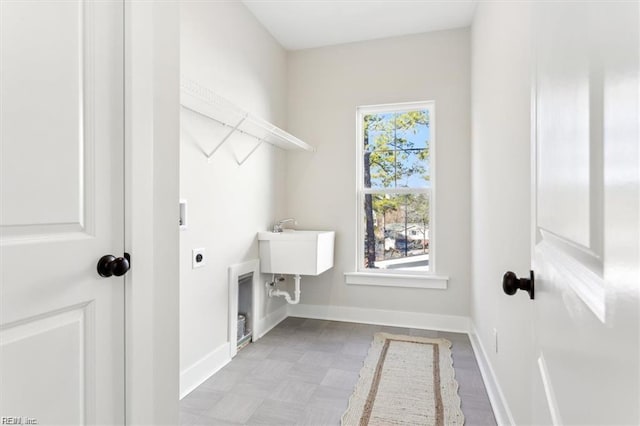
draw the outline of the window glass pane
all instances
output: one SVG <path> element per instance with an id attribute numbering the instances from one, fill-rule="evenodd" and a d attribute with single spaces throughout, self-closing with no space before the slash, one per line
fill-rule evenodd
<path id="1" fill-rule="evenodd" d="M 370 180 L 370 184 L 364 186 L 368 188 L 386 188 L 395 187 L 396 168 L 395 164 L 396 160 L 396 153 L 392 150 L 377 150 L 377 151 L 365 153 L 365 185 L 367 182 L 367 163 L 369 166 Z"/>
<path id="2" fill-rule="evenodd" d="M 399 173 L 400 178 L 396 181 L 396 187 L 419 188 L 430 188 L 430 171 L 428 157 L 428 150 L 406 150 L 396 156 L 397 170 L 402 170 L 402 173 Z"/>
<path id="3" fill-rule="evenodd" d="M 364 187 L 377 189 L 405 187 L 414 188 L 422 188 L 429 187 L 429 148 L 430 134 L 429 111 L 425 109 L 412 111 L 392 113 L 368 114 L 364 116 L 364 160 Z"/>
<path id="4" fill-rule="evenodd" d="M 365 268 L 410 271 L 429 271 L 429 228 L 430 206 L 428 194 L 365 194 L 364 259 Z"/>

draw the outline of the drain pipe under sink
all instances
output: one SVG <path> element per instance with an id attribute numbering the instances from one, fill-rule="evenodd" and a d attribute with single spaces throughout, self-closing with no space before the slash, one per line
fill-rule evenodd
<path id="1" fill-rule="evenodd" d="M 274 288 L 275 284 L 275 279 L 267 283 L 268 289 L 268 293 L 269 297 L 284 297 L 287 303 L 292 304 L 298 304 L 300 300 L 300 293 L 301 295 L 300 285 L 301 275 L 295 275 L 294 278 L 295 287 L 294 294 L 295 298 L 292 299 L 289 292 Z"/>

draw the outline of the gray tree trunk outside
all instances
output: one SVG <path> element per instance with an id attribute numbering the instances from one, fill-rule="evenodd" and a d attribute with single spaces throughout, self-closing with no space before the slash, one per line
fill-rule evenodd
<path id="1" fill-rule="evenodd" d="M 376 258 L 375 247 L 375 240 L 373 216 L 373 211 L 372 194 L 365 194 L 365 201 L 364 205 L 366 217 L 366 229 L 365 252 L 365 267 L 370 268 L 374 268 Z M 364 143 L 365 147 L 364 164 L 364 172 L 365 188 L 371 188 L 370 163 L 370 153 L 366 151 L 368 143 L 368 137 L 365 137 Z"/>

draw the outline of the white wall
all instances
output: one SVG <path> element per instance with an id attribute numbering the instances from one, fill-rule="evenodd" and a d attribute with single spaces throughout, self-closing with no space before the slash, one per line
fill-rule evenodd
<path id="1" fill-rule="evenodd" d="M 479 2 L 471 32 L 472 66 L 472 269 L 472 318 L 477 330 L 477 336 L 488 355 L 516 424 L 530 424 L 530 379 L 532 348 L 531 319 L 531 302 L 525 295 L 505 296 L 501 286 L 502 275 L 509 269 L 520 276 L 528 276 L 530 261 L 530 44 L 529 4 L 521 2 Z M 498 354 L 494 349 L 493 328 L 498 332 Z"/>
<path id="2" fill-rule="evenodd" d="M 125 72 L 126 150 L 126 226 L 125 233 L 127 250 L 132 254 L 132 267 L 126 277 L 126 425 L 174 425 L 179 423 L 178 410 L 179 334 L 178 249 L 179 241 L 175 210 L 179 189 L 179 166 L 177 158 L 179 154 L 179 59 L 180 37 L 177 1 L 125 2 L 126 68 Z"/>
<path id="3" fill-rule="evenodd" d="M 257 231 L 268 229 L 276 218 L 283 216 L 285 201 L 285 153 L 265 143 L 240 167 L 235 160 L 245 155 L 257 141 L 249 138 L 235 137 L 224 145 L 208 163 L 201 150 L 211 151 L 219 141 L 220 126 L 182 110 L 180 194 L 188 203 L 188 229 L 180 233 L 180 360 L 182 372 L 218 350 L 227 342 L 228 292 L 228 267 L 232 264 L 258 258 Z M 181 74 L 196 81 L 245 109 L 280 126 L 285 125 L 286 53 L 240 2 L 209 2 L 185 1 L 181 4 Z M 195 270 L 191 266 L 191 252 L 192 248 L 206 248 L 206 266 Z M 282 305 L 282 300 L 268 300 L 264 314 Z"/>
<path id="4" fill-rule="evenodd" d="M 290 52 L 288 64 L 288 119 L 290 131 L 318 148 L 316 152 L 289 155 L 287 173 L 288 214 L 298 218 L 299 228 L 336 230 L 335 267 L 319 277 L 303 277 L 301 303 L 313 305 L 329 305 L 464 316 L 469 316 L 470 220 L 470 70 L 469 29 L 454 30 Z M 448 290 L 394 288 L 345 285 L 343 273 L 355 271 L 356 253 L 356 106 L 435 99 L 437 122 L 437 219 L 436 228 L 438 273 L 451 276 Z"/>

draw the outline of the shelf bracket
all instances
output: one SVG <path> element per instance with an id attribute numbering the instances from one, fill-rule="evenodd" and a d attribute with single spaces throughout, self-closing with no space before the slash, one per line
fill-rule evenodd
<path id="1" fill-rule="evenodd" d="M 248 116 L 248 112 L 240 119 L 238 123 L 234 126 L 214 149 L 207 155 L 207 159 L 210 161 L 212 157 L 215 153 L 231 136 L 240 126 L 245 120 Z"/>
<path id="2" fill-rule="evenodd" d="M 256 139 L 259 143 L 247 155 L 239 159 L 237 155 L 235 161 L 241 166 L 263 143 L 270 144 L 281 149 L 290 149 L 303 150 L 311 152 L 316 151 L 313 147 L 271 123 L 246 111 L 204 86 L 182 75 L 180 86 L 181 91 L 180 106 L 186 110 L 224 126 L 223 136 L 213 150 L 209 152 L 202 148 L 202 145 L 198 144 L 204 156 L 211 162 L 213 157 L 220 148 L 236 133 Z"/>
<path id="3" fill-rule="evenodd" d="M 262 138 L 256 146 L 241 160 L 240 161 L 236 160 L 238 164 L 238 165 L 242 165 L 265 141 L 264 138 Z"/>

